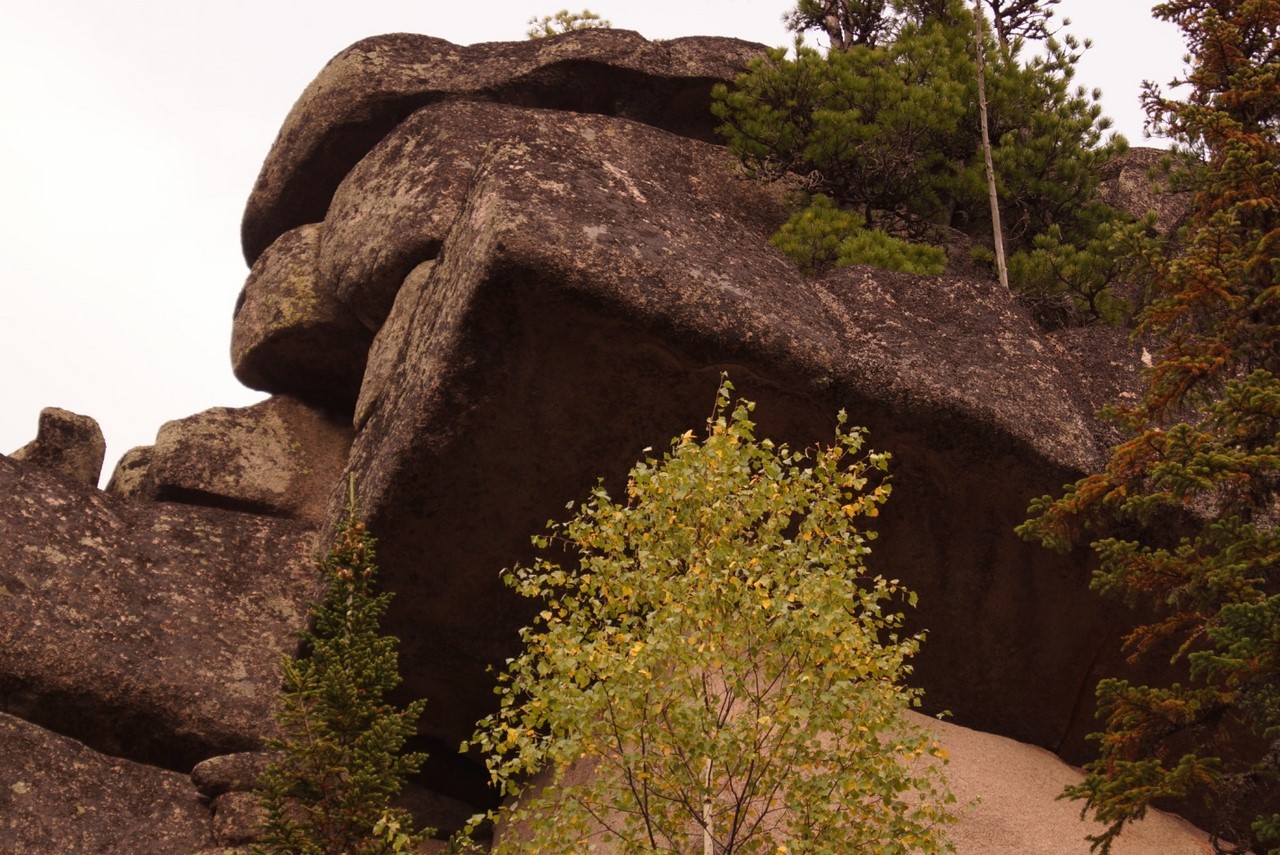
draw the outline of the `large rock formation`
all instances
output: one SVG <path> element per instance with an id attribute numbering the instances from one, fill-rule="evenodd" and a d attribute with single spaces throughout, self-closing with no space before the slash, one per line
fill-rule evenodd
<path id="1" fill-rule="evenodd" d="M 384 35 L 359 41 L 332 59 L 291 110 L 257 180 L 244 217 L 242 236 L 246 258 L 251 264 L 282 232 L 323 218 L 333 192 L 354 164 L 409 114 L 427 104 L 449 100 L 493 101 L 623 117 L 645 122 L 675 133 L 710 140 L 715 125 L 706 107 L 713 84 L 730 80 L 765 47 L 734 39 L 699 37 L 652 43 L 635 32 L 584 30 L 545 40 L 460 46 L 435 38 L 413 34 Z"/>
<path id="2" fill-rule="evenodd" d="M 0 457 L 0 550 L 0 642 L 12 655 L 0 666 L 0 708 L 105 752 L 180 771 L 211 756 L 256 749 L 269 724 L 278 653 L 290 651 L 316 584 L 308 563 L 317 531 L 334 524 L 350 476 L 377 537 L 384 584 L 397 593 L 386 629 L 402 638 L 403 693 L 430 699 L 421 737 L 434 758 L 418 784 L 438 792 L 423 801 L 456 824 L 461 802 L 484 803 L 483 773 L 452 749 L 492 703 L 490 667 L 513 653 L 527 608 L 499 583 L 499 570 L 530 557 L 529 537 L 602 478 L 614 490 L 641 452 L 704 422 L 722 371 L 758 404 L 761 433 L 801 446 L 830 438 L 841 407 L 894 457 L 895 496 L 886 509 L 871 565 L 920 592 L 914 624 L 930 632 L 915 673 L 931 707 L 952 709 L 957 721 L 1071 753 L 1090 724 L 1089 697 L 1098 673 L 1115 670 L 1118 620 L 1085 591 L 1089 572 L 1077 556 L 1053 556 L 1013 535 L 1030 498 L 1056 489 L 1097 462 L 1104 439 L 1090 413 L 1138 363 L 1117 336 L 1046 337 L 994 283 L 964 277 L 920 277 L 856 267 L 806 280 L 766 240 L 786 215 L 785 188 L 750 182 L 713 138 L 707 102 L 712 83 L 730 79 L 763 47 L 720 38 L 649 42 L 630 32 L 585 31 L 539 42 L 461 47 L 423 36 L 389 35 L 357 43 L 328 64 L 288 116 L 247 205 L 242 237 L 252 270 L 236 309 L 231 359 L 238 378 L 276 397 L 242 410 L 215 409 L 164 425 L 154 446 L 126 456 L 106 493 Z M 242 781 L 226 796 L 215 839 L 238 843 L 248 811 Z"/>
<path id="3" fill-rule="evenodd" d="M 734 197 L 760 192 L 733 177 L 733 164 L 718 148 L 617 119 L 606 136 L 585 116 L 546 121 L 540 139 L 490 145 L 436 263 L 415 294 L 401 294 L 392 318 L 379 334 L 359 402 L 351 465 L 381 544 L 386 582 L 401 592 L 390 619 L 415 667 L 408 679 L 415 692 L 452 701 L 430 724 L 452 742 L 489 703 L 483 670 L 508 655 L 521 612 L 497 580 L 497 570 L 529 556 L 528 537 L 601 476 L 614 488 L 645 446 L 658 446 L 706 416 L 721 369 L 757 401 L 765 431 L 801 445 L 830 436 L 839 407 L 871 428 L 872 443 L 898 455 L 896 504 L 887 512 L 876 565 L 919 589 L 931 642 L 919 669 L 933 699 L 969 722 L 1054 746 L 1060 742 L 1106 631 L 1106 618 L 1083 588 L 1081 570 L 1018 540 L 1011 530 L 1030 497 L 1054 488 L 1095 460 L 1096 450 L 1059 349 L 1042 337 L 1006 295 L 986 283 L 845 270 L 817 283 L 803 279 L 768 243 Z M 1046 669 L 1061 677 L 1045 686 Z"/>

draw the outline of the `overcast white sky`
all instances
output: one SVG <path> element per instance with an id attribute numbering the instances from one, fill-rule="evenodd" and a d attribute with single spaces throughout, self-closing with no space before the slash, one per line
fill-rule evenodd
<path id="1" fill-rule="evenodd" d="M 244 203 L 268 148 L 292 103 L 329 58 L 359 38 L 384 32 L 417 31 L 460 43 L 523 39 L 528 17 L 556 12 L 565 0 L 488 0 L 360 0 L 356 2 L 240 0 L 195 3 L 164 0 L 0 0 L 0 339 L 0 453 L 9 453 L 34 437 L 39 409 L 57 405 L 98 419 L 109 443 L 103 482 L 119 456 L 131 446 L 151 443 L 161 423 L 214 406 L 242 406 L 264 397 L 237 384 L 229 365 L 230 315 L 247 270 L 240 251 L 239 225 Z M 1062 0 L 1062 14 L 1073 19 L 1072 31 L 1095 42 L 1079 70 L 1079 82 L 1103 88 L 1106 111 L 1132 143 L 1142 144 L 1142 119 L 1137 102 L 1142 78 L 1166 82 L 1181 70 L 1182 47 L 1174 27 L 1151 20 L 1147 0 Z M 779 46 L 791 43 L 779 20 L 790 0 L 590 0 L 584 4 L 614 23 L 653 38 L 722 34 Z"/>

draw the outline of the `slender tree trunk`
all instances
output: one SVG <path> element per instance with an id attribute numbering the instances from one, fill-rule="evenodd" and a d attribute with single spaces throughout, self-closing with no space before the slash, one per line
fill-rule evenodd
<path id="1" fill-rule="evenodd" d="M 715 855 L 712 825 L 713 818 L 712 813 L 713 809 L 710 791 L 712 779 L 712 759 L 708 756 L 705 761 L 705 783 L 707 790 L 703 805 L 703 855 Z"/>
<path id="2" fill-rule="evenodd" d="M 1003 288 L 1009 289 L 1004 243 L 989 133 L 987 104 L 985 90 L 985 66 L 982 25 L 984 19 L 981 6 L 982 0 L 974 0 L 975 34 L 975 50 L 980 117 L 981 138 L 987 179 L 998 277 Z"/>

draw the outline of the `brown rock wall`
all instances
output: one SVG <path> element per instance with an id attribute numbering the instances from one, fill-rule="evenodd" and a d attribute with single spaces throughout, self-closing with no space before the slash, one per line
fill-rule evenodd
<path id="1" fill-rule="evenodd" d="M 66 484 L 41 471 L 0 456 L 0 555 L 0 650 L 0 709 L 80 740 L 98 750 L 186 773 L 202 757 L 253 747 L 272 726 L 273 699 L 280 682 L 278 655 L 293 648 L 305 617 L 305 604 L 319 594 L 312 566 L 314 528 L 306 524 L 211 509 L 163 503 L 123 502 L 95 489 Z"/>
<path id="2" fill-rule="evenodd" d="M 0 712 L 0 851 L 7 853 L 101 853 L 105 855 L 187 855 L 211 845 L 210 814 L 185 775 L 100 754 L 82 744 Z"/>
<path id="3" fill-rule="evenodd" d="M 1111 620 L 1086 591 L 1087 574 L 1075 564 L 1020 541 L 1012 532 L 1031 497 L 1054 489 L 1096 458 L 1093 440 L 1058 348 L 996 287 L 970 281 L 845 270 L 818 282 L 804 279 L 761 238 L 746 216 L 733 216 L 690 188 L 732 186 L 733 166 L 723 154 L 646 126 L 616 120 L 588 146 L 573 144 L 574 129 L 490 147 L 437 260 L 415 292 L 398 302 L 380 341 L 358 409 L 362 424 L 350 461 L 380 545 L 385 583 L 400 593 L 389 616 L 389 629 L 403 639 L 408 693 L 448 699 L 447 709 L 435 704 L 427 728 L 446 743 L 464 734 L 491 703 L 484 668 L 511 655 L 524 608 L 498 583 L 498 570 L 529 557 L 528 538 L 601 476 L 613 489 L 642 451 L 703 422 L 722 369 L 755 401 L 766 434 L 801 445 L 828 438 L 840 407 L 871 429 L 871 445 L 896 454 L 898 489 L 886 513 L 872 566 L 917 588 L 923 605 L 917 619 L 931 634 L 917 672 L 932 704 L 953 709 L 962 721 L 1054 746 L 1067 735 Z"/>

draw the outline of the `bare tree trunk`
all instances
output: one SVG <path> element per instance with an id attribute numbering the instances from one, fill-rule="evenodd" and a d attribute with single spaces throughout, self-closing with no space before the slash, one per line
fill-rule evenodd
<path id="1" fill-rule="evenodd" d="M 987 105 L 985 90 L 985 67 L 982 26 L 983 22 L 982 0 L 974 0 L 975 32 L 975 49 L 980 116 L 981 137 L 988 187 L 997 270 L 1000 283 L 1007 291 L 1009 288 L 1004 243 L 989 134 Z"/>
<path id="2" fill-rule="evenodd" d="M 713 817 L 713 808 L 710 790 L 712 779 L 712 759 L 708 756 L 705 761 L 705 783 L 707 790 L 703 805 L 703 855 L 715 855 L 712 825 Z"/>

